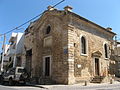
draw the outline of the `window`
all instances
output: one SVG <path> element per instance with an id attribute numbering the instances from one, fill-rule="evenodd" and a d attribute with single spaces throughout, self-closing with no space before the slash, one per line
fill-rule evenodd
<path id="1" fill-rule="evenodd" d="M 25 71 L 25 69 L 23 69 L 19 68 L 18 71 L 18 73 L 24 73 Z"/>
<path id="2" fill-rule="evenodd" d="M 45 34 L 49 34 L 51 30 L 51 27 L 49 25 L 46 30 Z"/>
<path id="3" fill-rule="evenodd" d="M 106 44 L 104 44 L 104 48 L 105 54 L 105 58 L 108 58 L 108 45 Z"/>
<path id="4" fill-rule="evenodd" d="M 12 68 L 8 70 L 7 73 L 10 74 L 14 75 L 15 71 L 15 68 Z"/>
<path id="5" fill-rule="evenodd" d="M 17 64 L 16 62 L 17 66 L 21 66 L 22 60 L 21 62 L 21 57 L 20 56 L 15 58 L 17 58 Z"/>
<path id="6" fill-rule="evenodd" d="M 86 51 L 86 41 L 85 37 L 82 36 L 81 39 L 81 53 L 83 54 L 87 54 Z"/>

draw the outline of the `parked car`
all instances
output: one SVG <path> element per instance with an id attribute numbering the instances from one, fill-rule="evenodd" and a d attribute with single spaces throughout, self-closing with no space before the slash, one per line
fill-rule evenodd
<path id="1" fill-rule="evenodd" d="M 2 84 L 3 76 L 3 72 L 0 72 L 0 84 Z"/>
<path id="2" fill-rule="evenodd" d="M 12 68 L 8 70 L 8 71 L 3 74 L 3 82 L 8 82 L 9 85 L 13 85 L 18 82 L 19 83 L 25 84 L 27 79 L 28 79 L 28 75 L 25 69 L 23 68 L 25 67 L 15 67 L 17 68 Z"/>

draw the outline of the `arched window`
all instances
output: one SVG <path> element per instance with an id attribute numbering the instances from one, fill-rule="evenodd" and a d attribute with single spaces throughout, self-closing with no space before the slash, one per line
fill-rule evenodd
<path id="1" fill-rule="evenodd" d="M 107 44 L 104 44 L 104 48 L 105 54 L 105 58 L 108 58 L 108 48 Z"/>
<path id="2" fill-rule="evenodd" d="M 45 33 L 48 34 L 50 33 L 51 29 L 51 28 L 52 27 L 48 26 Z"/>
<path id="3" fill-rule="evenodd" d="M 86 51 L 86 41 L 85 37 L 82 36 L 81 39 L 81 53 L 83 54 L 87 54 Z"/>

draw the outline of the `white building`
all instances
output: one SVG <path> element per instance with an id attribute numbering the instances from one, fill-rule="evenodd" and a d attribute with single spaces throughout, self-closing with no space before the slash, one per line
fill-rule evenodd
<path id="1" fill-rule="evenodd" d="M 3 71 L 4 70 L 6 66 L 9 61 L 9 57 L 7 56 L 7 52 L 9 49 L 10 45 L 5 45 L 4 48 L 3 52 L 1 54 L 1 71 Z M 2 49 L 3 49 L 3 48 L 2 47 Z"/>
<path id="2" fill-rule="evenodd" d="M 9 56 L 9 61 L 10 61 L 9 65 L 12 65 L 14 67 L 23 65 L 22 64 L 22 57 L 21 57 L 24 50 L 24 34 L 22 33 L 12 33 L 12 34 L 9 41 L 10 43 L 10 47 L 7 53 L 7 56 Z"/>

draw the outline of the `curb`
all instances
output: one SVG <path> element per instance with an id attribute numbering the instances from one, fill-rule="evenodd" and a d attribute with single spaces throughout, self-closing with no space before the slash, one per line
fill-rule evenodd
<path id="1" fill-rule="evenodd" d="M 47 89 L 49 88 L 41 85 L 33 84 L 28 84 L 28 83 L 25 85 L 29 86 L 41 88 L 46 89 Z"/>

